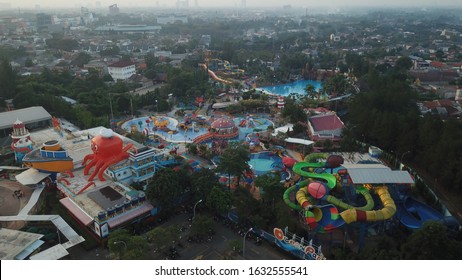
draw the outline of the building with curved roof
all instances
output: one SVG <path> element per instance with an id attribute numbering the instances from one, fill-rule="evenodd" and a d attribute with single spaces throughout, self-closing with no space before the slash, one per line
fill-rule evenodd
<path id="1" fill-rule="evenodd" d="M 221 117 L 212 122 L 211 127 L 210 129 L 212 133 L 220 135 L 230 135 L 230 137 L 231 138 L 236 136 L 231 136 L 235 134 L 238 130 L 238 129 L 233 120 L 233 119 L 225 117 Z"/>

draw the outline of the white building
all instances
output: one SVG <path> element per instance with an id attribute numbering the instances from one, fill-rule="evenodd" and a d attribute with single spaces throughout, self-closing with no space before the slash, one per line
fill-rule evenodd
<path id="1" fill-rule="evenodd" d="M 129 79 L 132 75 L 136 73 L 135 63 L 134 63 L 130 61 L 120 61 L 112 64 L 108 66 L 108 72 L 115 81 L 120 80 L 125 80 Z"/>

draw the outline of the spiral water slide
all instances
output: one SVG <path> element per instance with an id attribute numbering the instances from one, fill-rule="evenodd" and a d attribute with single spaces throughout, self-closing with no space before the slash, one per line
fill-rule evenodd
<path id="1" fill-rule="evenodd" d="M 334 175 L 327 173 L 318 174 L 302 170 L 305 168 L 326 168 L 326 163 L 319 163 L 299 162 L 294 165 L 293 170 L 295 173 L 308 178 L 300 183 L 297 191 L 297 185 L 287 189 L 284 194 L 283 198 L 287 205 L 292 208 L 299 211 L 304 210 L 305 218 L 307 223 L 311 228 L 323 231 L 328 231 L 344 224 L 359 221 L 365 221 L 370 222 L 388 219 L 392 217 L 396 211 L 396 206 L 385 186 L 374 188 L 383 205 L 383 208 L 379 210 L 371 210 L 374 206 L 374 202 L 368 189 L 364 187 L 357 188 L 356 192 L 364 197 L 366 204 L 360 207 L 352 206 L 333 196 L 329 195 L 329 190 L 336 186 L 336 179 Z M 316 183 L 314 179 L 321 180 L 327 183 L 328 189 L 316 188 L 316 190 L 310 189 L 310 183 Z M 331 204 L 321 206 L 313 205 L 313 195 L 317 199 L 321 199 Z M 290 199 L 290 193 L 296 192 L 295 197 L 298 204 L 293 203 Z M 347 209 L 339 214 L 338 208 Z"/>
<path id="2" fill-rule="evenodd" d="M 362 221 L 371 222 L 385 220 L 390 219 L 396 212 L 396 206 L 388 191 L 388 189 L 385 185 L 381 187 L 378 187 L 374 189 L 376 193 L 379 197 L 383 205 L 383 209 L 377 210 L 365 211 L 357 209 L 349 209 L 339 214 L 345 222 L 349 224 L 350 223 L 358 221 Z"/>

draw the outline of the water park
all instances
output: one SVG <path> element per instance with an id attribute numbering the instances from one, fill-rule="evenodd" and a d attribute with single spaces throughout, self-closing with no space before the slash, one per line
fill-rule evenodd
<path id="1" fill-rule="evenodd" d="M 421 228 L 427 220 L 438 221 L 450 227 L 458 226 L 450 216 L 434 209 L 414 196 L 415 180 L 408 171 L 392 169 L 378 159 L 376 153 L 369 153 L 366 161 L 354 160 L 351 154 L 348 158 L 339 152 L 318 152 L 310 146 L 323 137 L 307 139 L 287 137 L 280 139 L 272 134 L 273 130 L 289 134 L 289 126 L 275 127 L 275 115 L 279 114 L 284 106 L 284 96 L 294 93 L 305 94 L 305 87 L 312 84 L 317 91 L 322 86 L 318 81 L 302 80 L 293 83 L 255 89 L 280 96 L 271 114 L 248 113 L 232 114 L 227 112 L 196 108 L 189 110 L 180 116 L 173 110 L 165 114 L 152 113 L 130 117 L 119 121 L 110 129 L 103 127 L 67 132 L 63 130 L 58 119 L 53 119 L 52 128 L 30 133 L 20 120 L 12 123 L 11 146 L 16 162 L 28 169 L 15 177 L 23 185 L 38 185 L 46 180 L 59 191 L 60 203 L 95 239 L 104 240 L 115 230 L 157 215 L 161 208 L 147 199 L 147 188 L 159 170 L 170 168 L 177 172 L 183 165 L 190 165 L 190 171 L 194 173 L 202 169 L 212 170 L 224 190 L 235 192 L 240 189 L 248 190 L 253 199 L 262 202 L 266 191 L 255 183 L 259 176 L 269 175 L 277 179 L 280 195 L 273 204 L 280 202 L 285 209 L 277 208 L 277 215 L 295 217 L 296 225 L 291 228 L 272 223 L 270 228 L 260 228 L 252 224 L 251 229 L 253 234 L 266 240 L 300 259 L 317 260 L 326 258 L 324 251 L 339 243 L 351 241 L 353 248 L 358 252 L 363 248 L 368 237 L 384 235 L 391 228 L 403 227 L 411 231 Z M 240 142 L 249 154 L 246 171 L 233 177 L 215 170 L 220 157 L 231 142 Z M 330 111 L 326 118 L 313 123 L 313 127 L 318 126 L 319 135 L 332 134 L 344 126 L 339 120 L 340 127 L 329 127 L 337 119 Z M 235 76 L 219 77 L 207 65 L 203 64 L 213 81 L 228 85 L 236 85 Z M 228 62 L 215 60 L 216 67 L 237 75 L 244 73 Z M 189 151 L 189 147 L 194 145 L 209 150 L 212 155 L 207 158 Z M 226 217 L 236 223 L 240 222 L 237 215 L 231 208 Z M 142 144 L 134 140 L 136 134 L 144 135 Z M 201 103 L 209 103 L 201 98 Z M 308 129 L 309 123 L 302 127 Z"/>
<path id="2" fill-rule="evenodd" d="M 207 141 L 211 142 L 213 138 L 222 139 L 227 139 L 244 140 L 252 136 L 255 131 L 264 131 L 273 124 L 269 119 L 258 117 L 248 114 L 244 117 L 220 116 L 206 116 L 192 114 L 184 117 L 180 121 L 174 118 L 166 116 L 148 116 L 131 119 L 121 124 L 121 129 L 128 133 L 135 132 L 140 132 L 144 135 L 154 139 L 159 136 L 164 142 L 177 143 L 201 143 Z"/>

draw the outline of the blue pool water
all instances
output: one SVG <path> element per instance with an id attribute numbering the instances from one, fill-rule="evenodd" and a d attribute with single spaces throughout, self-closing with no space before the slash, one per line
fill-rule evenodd
<path id="1" fill-rule="evenodd" d="M 165 140 L 171 142 L 191 142 L 191 140 L 200 135 L 204 134 L 208 132 L 208 128 L 203 126 L 197 125 L 198 130 L 194 131 L 190 129 L 186 131 L 177 128 L 178 120 L 168 117 L 161 117 L 169 121 L 167 127 L 171 130 L 175 130 L 179 132 L 175 134 L 169 134 L 168 132 L 160 130 L 153 130 L 153 124 L 151 123 L 149 124 L 145 122 L 148 117 L 142 117 L 140 118 L 132 119 L 122 124 L 121 128 L 129 132 L 134 124 L 137 130 L 141 132 L 147 128 L 149 135 L 154 134 L 161 136 Z"/>
<path id="2" fill-rule="evenodd" d="M 246 135 L 253 132 L 258 131 L 266 131 L 271 124 L 274 128 L 274 124 L 270 120 L 263 118 L 251 118 L 251 122 L 248 124 L 246 123 L 241 126 L 241 122 L 247 120 L 245 117 L 238 117 L 233 119 L 233 120 L 235 124 L 239 129 L 239 138 L 240 140 L 244 140 Z"/>
<path id="3" fill-rule="evenodd" d="M 282 158 L 275 154 L 271 152 L 261 152 L 259 153 L 254 153 L 250 154 L 250 158 L 249 164 L 251 165 L 255 175 L 261 175 L 270 172 L 274 170 L 279 170 L 283 169 Z"/>
<path id="4" fill-rule="evenodd" d="M 322 87 L 321 82 L 316 81 L 312 80 L 299 80 L 294 82 L 286 84 L 282 84 L 280 85 L 257 88 L 257 90 L 263 90 L 269 93 L 283 96 L 287 96 L 291 93 L 297 93 L 302 95 L 306 95 L 305 89 L 308 84 L 310 84 L 314 86 L 317 91 L 319 91 Z"/>

